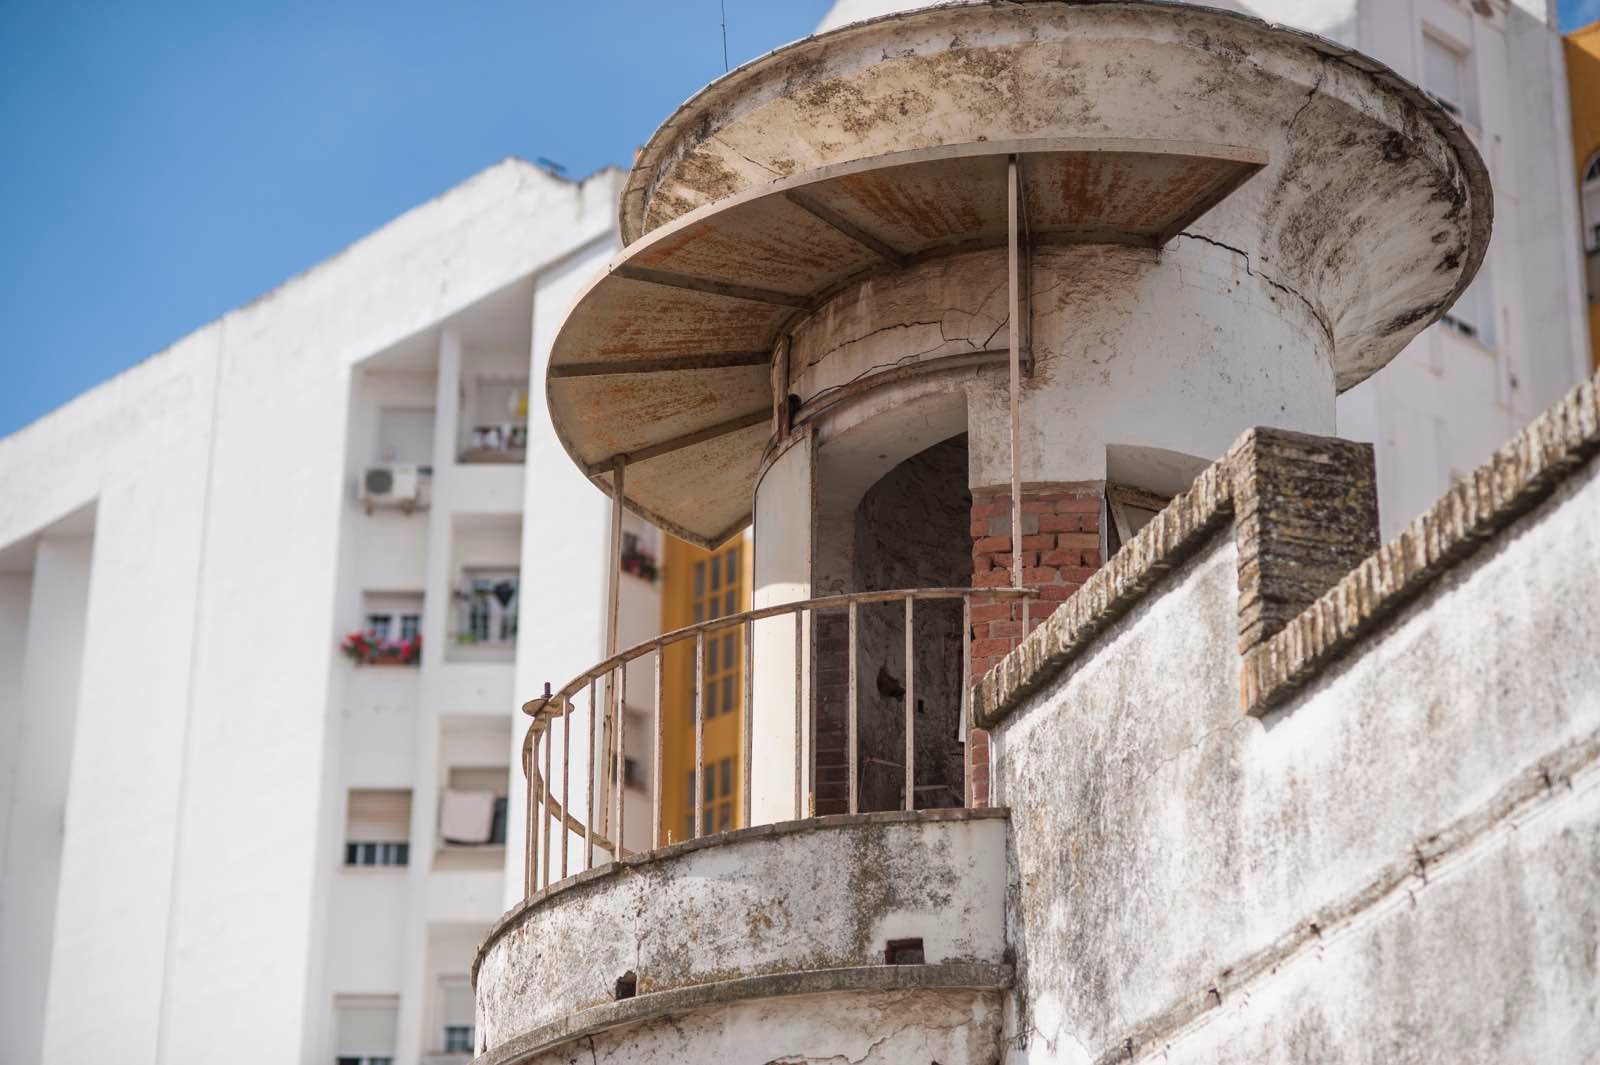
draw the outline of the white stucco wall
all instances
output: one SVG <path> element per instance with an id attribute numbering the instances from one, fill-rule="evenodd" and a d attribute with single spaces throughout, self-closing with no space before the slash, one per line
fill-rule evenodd
<path id="1" fill-rule="evenodd" d="M 618 176 L 610 171 L 580 185 L 556 179 L 527 164 L 508 160 L 399 219 L 320 266 L 0 441 L 0 474 L 8 504 L 0 510 L 0 546 L 13 544 L 78 506 L 96 505 L 95 575 L 88 597 L 78 719 L 66 813 L 52 959 L 32 977 L 48 988 L 33 1026 L 43 1032 L 42 1061 L 199 1062 L 225 1044 L 236 1061 L 322 1060 L 329 1035 L 322 941 L 337 918 L 330 877 L 339 857 L 331 799 L 343 797 L 336 723 L 344 703 L 335 640 L 349 626 L 360 551 L 341 534 L 351 503 L 346 450 L 369 445 L 350 438 L 354 366 L 611 231 Z M 424 548 L 401 535 L 372 579 L 400 580 Z M 510 668 L 496 704 L 509 712 Z M 505 508 L 521 507 L 520 487 Z"/>
<path id="2" fill-rule="evenodd" d="M 1597 855 L 1596 757 L 1600 755 L 1600 702 L 1595 681 L 1600 467 L 1592 463 L 1544 504 L 1492 540 L 1283 706 L 1260 719 L 1239 713 L 1237 554 L 1231 531 L 1169 578 L 1000 725 L 995 737 L 1000 800 L 1012 809 L 1014 904 L 1007 931 L 1019 961 L 1011 1062 L 1084 1062 L 1133 1048 L 1132 1060 L 1322 1062 L 1412 1055 L 1456 1061 L 1587 1060 L 1600 1052 L 1593 1022 Z"/>

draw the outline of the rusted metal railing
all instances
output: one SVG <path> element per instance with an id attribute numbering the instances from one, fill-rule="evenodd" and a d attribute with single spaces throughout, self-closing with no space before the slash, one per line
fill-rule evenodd
<path id="1" fill-rule="evenodd" d="M 557 689 L 528 702 L 522 709 L 533 719 L 523 743 L 522 760 L 527 781 L 525 895 L 529 895 L 595 864 L 597 852 L 615 858 L 631 853 L 626 847 L 625 765 L 628 664 L 654 655 L 651 784 L 648 850 L 661 845 L 662 811 L 664 664 L 666 648 L 682 644 L 693 645 L 693 838 L 707 834 L 705 805 L 706 638 L 739 629 L 743 653 L 743 682 L 740 701 L 743 767 L 739 825 L 752 825 L 752 781 L 761 768 L 753 764 L 756 667 L 770 664 L 756 662 L 755 623 L 769 619 L 793 617 L 794 647 L 789 662 L 793 683 L 793 819 L 804 818 L 816 805 L 815 766 L 805 765 L 805 753 L 814 751 L 817 699 L 814 685 L 803 682 L 809 671 L 808 634 L 817 615 L 844 613 L 848 641 L 846 659 L 847 809 L 859 811 L 861 759 L 858 750 L 858 645 L 860 607 L 869 604 L 903 604 L 905 656 L 903 804 L 907 811 L 915 809 L 916 603 L 931 601 L 962 603 L 961 736 L 970 728 L 970 619 L 972 599 L 1029 601 L 1040 593 L 1028 588 L 931 588 L 851 593 L 797 601 L 726 615 L 668 632 L 611 655 Z M 588 736 L 582 816 L 573 814 L 571 733 L 575 717 Z M 581 838 L 582 863 L 571 862 L 568 841 Z M 969 803 L 973 794 L 970 760 L 964 775 L 964 795 Z M 553 763 L 559 745 L 559 768 Z"/>

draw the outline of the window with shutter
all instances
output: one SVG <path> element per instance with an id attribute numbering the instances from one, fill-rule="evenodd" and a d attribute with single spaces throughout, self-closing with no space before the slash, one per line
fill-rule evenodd
<path id="1" fill-rule="evenodd" d="M 411 792 L 406 789 L 352 789 L 348 794 L 345 839 L 345 865 L 350 866 L 404 866 L 408 864 L 411 809 Z"/>
<path id="2" fill-rule="evenodd" d="M 389 995 L 341 995 L 335 997 L 336 1027 L 336 1060 L 339 1065 L 386 1065 L 395 1055 L 398 997 Z"/>

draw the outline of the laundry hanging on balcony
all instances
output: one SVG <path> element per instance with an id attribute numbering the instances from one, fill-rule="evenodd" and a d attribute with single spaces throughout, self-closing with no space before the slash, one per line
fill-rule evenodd
<path id="1" fill-rule="evenodd" d="M 464 791 L 447 789 L 442 793 L 440 834 L 446 843 L 479 845 L 489 843 L 493 836 L 494 809 L 496 796 L 489 791 Z"/>

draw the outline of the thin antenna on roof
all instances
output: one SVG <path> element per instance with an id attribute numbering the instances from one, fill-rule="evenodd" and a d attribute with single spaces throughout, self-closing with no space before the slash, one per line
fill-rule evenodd
<path id="1" fill-rule="evenodd" d="M 721 15 L 722 47 L 725 72 L 729 70 L 727 47 L 726 16 L 726 0 L 719 0 Z"/>
<path id="2" fill-rule="evenodd" d="M 566 169 L 564 165 L 542 156 L 538 156 L 535 160 L 536 163 L 548 170 L 557 176 L 564 176 Z"/>

